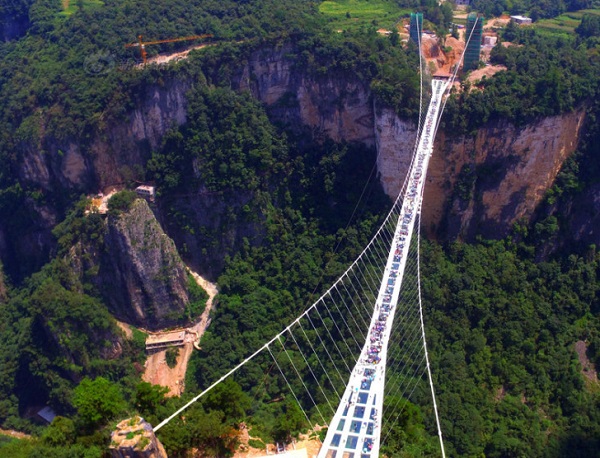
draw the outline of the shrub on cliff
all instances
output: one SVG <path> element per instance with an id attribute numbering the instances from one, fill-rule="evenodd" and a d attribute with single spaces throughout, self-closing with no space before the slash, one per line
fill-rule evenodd
<path id="1" fill-rule="evenodd" d="M 109 200 L 107 205 L 108 205 L 109 214 L 114 215 L 118 215 L 122 212 L 130 211 L 129 210 L 137 197 L 136 192 L 128 190 L 124 190 L 113 195 Z"/>
<path id="2" fill-rule="evenodd" d="M 76 408 L 81 419 L 86 426 L 96 426 L 100 424 L 105 424 L 110 418 L 115 418 L 124 413 L 126 406 L 123 396 L 118 385 L 102 377 L 98 377 L 92 380 L 86 376 L 74 390 L 73 404 Z"/>

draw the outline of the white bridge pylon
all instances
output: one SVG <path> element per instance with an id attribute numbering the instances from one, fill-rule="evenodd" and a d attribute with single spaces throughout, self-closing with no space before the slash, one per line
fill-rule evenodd
<path id="1" fill-rule="evenodd" d="M 334 416 L 329 425 L 328 432 L 319 453 L 318 458 L 339 458 L 346 457 L 363 458 L 378 457 L 380 453 L 380 440 L 388 343 L 396 310 L 404 305 L 398 302 L 409 248 L 414 229 L 417 212 L 420 211 L 428 163 L 433 150 L 433 142 L 448 81 L 435 79 L 432 82 L 432 95 L 424 124 L 409 174 L 408 184 L 398 219 L 370 324 L 367 337 L 359 358 L 351 374 L 344 393 Z"/>

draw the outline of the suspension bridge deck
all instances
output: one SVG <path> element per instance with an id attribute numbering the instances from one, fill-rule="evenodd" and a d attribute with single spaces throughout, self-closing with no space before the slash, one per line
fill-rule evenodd
<path id="1" fill-rule="evenodd" d="M 353 370 L 318 456 L 320 458 L 370 458 L 379 456 L 388 342 L 396 309 L 403 306 L 398 303 L 409 248 L 415 224 L 416 216 L 420 210 L 428 163 L 433 150 L 433 141 L 439 118 L 443 95 L 448 85 L 446 80 L 434 79 L 432 83 L 432 95 L 422 131 L 409 173 L 408 183 L 380 287 L 366 340 L 357 363 Z"/>

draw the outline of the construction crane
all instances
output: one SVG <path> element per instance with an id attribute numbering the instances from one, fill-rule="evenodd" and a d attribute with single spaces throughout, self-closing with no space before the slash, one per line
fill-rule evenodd
<path id="1" fill-rule="evenodd" d="M 126 44 L 125 48 L 139 47 L 144 66 L 147 62 L 147 53 L 145 47 L 148 45 L 176 42 L 208 38 L 214 37 L 212 34 L 202 34 L 204 35 L 199 35 L 167 39 L 159 40 L 144 42 L 142 34 L 138 36 L 138 42 L 134 43 Z"/>

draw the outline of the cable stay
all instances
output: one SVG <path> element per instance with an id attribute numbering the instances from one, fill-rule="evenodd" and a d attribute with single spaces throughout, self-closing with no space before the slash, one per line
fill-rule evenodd
<path id="1" fill-rule="evenodd" d="M 421 291 L 420 252 L 420 221 L 426 174 L 435 136 L 446 101 L 464 57 L 464 52 L 451 78 L 447 81 L 433 79 L 428 107 L 424 113 L 424 61 L 421 50 L 421 32 L 418 28 L 420 92 L 417 132 L 409 169 L 399 193 L 380 227 L 355 260 L 317 300 L 276 335 L 171 415 L 153 428 L 158 431 L 217 386 L 260 355 L 272 368 L 277 367 L 281 382 L 278 386 L 287 388 L 313 431 L 328 427 L 318 458 L 342 457 L 344 453 L 353 451 L 363 458 L 379 456 L 393 432 L 393 427 L 411 401 L 431 396 L 442 456 L 446 457 L 427 348 Z"/>

